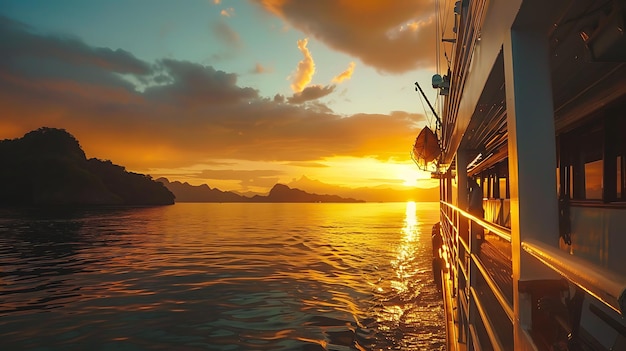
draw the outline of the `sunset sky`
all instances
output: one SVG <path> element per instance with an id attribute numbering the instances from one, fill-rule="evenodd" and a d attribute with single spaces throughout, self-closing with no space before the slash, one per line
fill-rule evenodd
<path id="1" fill-rule="evenodd" d="M 43 1 L 0 0 L 0 139 L 16 138 L 42 126 L 66 129 L 79 140 L 88 157 L 107 159 L 131 171 L 229 190 L 265 192 L 277 182 L 286 183 L 303 175 L 326 183 L 351 187 L 374 186 L 436 186 L 427 173 L 418 171 L 409 156 L 411 146 L 423 125 L 434 127 L 434 118 L 414 87 L 417 80 L 433 103 L 438 93 L 430 86 L 431 76 L 436 73 L 435 59 L 436 26 L 434 1 L 333 0 L 225 0 Z"/>

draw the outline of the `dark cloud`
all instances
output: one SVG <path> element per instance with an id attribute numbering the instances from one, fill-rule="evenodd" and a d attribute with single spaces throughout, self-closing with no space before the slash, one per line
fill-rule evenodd
<path id="1" fill-rule="evenodd" d="M 323 97 L 328 95 L 332 93 L 336 87 L 335 85 L 322 86 L 320 85 L 313 85 L 305 88 L 300 92 L 296 93 L 291 97 L 287 98 L 287 102 L 294 104 L 301 104 L 305 102 L 315 100 Z"/>
<path id="2" fill-rule="evenodd" d="M 376 0 L 350 1 L 320 0 L 254 0 L 269 11 L 281 17 L 291 25 L 306 34 L 323 42 L 332 48 L 359 58 L 366 64 L 385 72 L 400 73 L 419 68 L 432 68 L 435 63 L 435 44 L 433 39 L 436 33 L 433 1 L 397 0 L 392 2 Z"/>
<path id="3" fill-rule="evenodd" d="M 159 86 L 152 87 L 146 90 L 145 96 L 158 101 L 168 101 L 186 104 L 195 107 L 205 105 L 234 103 L 258 97 L 258 92 L 254 89 L 248 87 L 242 88 L 237 85 L 237 75 L 233 73 L 227 73 L 211 67 L 185 61 L 178 61 L 164 58 L 159 65 L 167 76 L 171 77 L 171 83 Z"/>
<path id="4" fill-rule="evenodd" d="M 150 65 L 136 58 L 130 53 L 120 49 L 114 50 L 107 48 L 94 48 L 89 46 L 76 38 L 45 36 L 34 34 L 29 27 L 5 17 L 0 16 L 0 40 L 2 51 L 0 58 L 5 64 L 9 61 L 15 62 L 24 58 L 29 58 L 34 62 L 40 59 L 55 60 L 78 67 L 83 66 L 97 67 L 112 72 L 142 75 L 149 74 L 151 70 Z"/>
<path id="5" fill-rule="evenodd" d="M 280 94 L 276 94 L 273 99 L 274 102 L 279 103 L 284 103 L 285 101 L 285 96 L 284 96 Z"/>

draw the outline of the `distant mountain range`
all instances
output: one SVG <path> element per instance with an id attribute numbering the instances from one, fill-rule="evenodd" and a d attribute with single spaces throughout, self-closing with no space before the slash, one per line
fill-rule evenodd
<path id="1" fill-rule="evenodd" d="M 429 188 L 423 188 L 415 187 L 404 190 L 393 189 L 386 187 L 374 187 L 376 188 L 365 187 L 353 188 L 331 185 L 302 176 L 300 179 L 287 183 L 287 186 L 301 189 L 306 191 L 313 192 L 329 193 L 336 194 L 343 197 L 353 197 L 362 199 L 368 202 L 402 202 L 410 200 L 420 202 L 424 202 L 439 201 L 439 187 Z"/>
<path id="2" fill-rule="evenodd" d="M 252 195 L 248 194 L 244 195 L 234 192 L 220 190 L 216 188 L 211 188 L 205 184 L 196 186 L 177 181 L 171 182 L 165 178 L 159 178 L 155 180 L 164 184 L 176 197 L 176 202 L 367 202 L 401 202 L 410 200 L 423 202 L 439 200 L 439 187 L 426 189 L 417 188 L 401 190 L 386 188 L 350 188 L 331 185 L 302 176 L 299 180 L 295 180 L 285 185 L 281 184 L 276 184 L 267 195 L 256 194 Z M 317 195 L 319 194 L 335 194 L 333 195 Z"/>
<path id="3" fill-rule="evenodd" d="M 348 203 L 363 202 L 365 201 L 352 198 L 346 198 L 335 195 L 322 195 L 310 193 L 281 184 L 276 184 L 270 191 L 268 195 L 256 195 L 249 197 L 228 191 L 222 191 L 215 188 L 211 188 L 206 184 L 195 186 L 188 183 L 182 183 L 178 181 L 171 182 L 165 178 L 159 178 L 155 180 L 160 182 L 174 194 L 177 202 L 254 202 L 258 203 L 283 202 L 301 203 L 310 202 L 335 203 Z"/>

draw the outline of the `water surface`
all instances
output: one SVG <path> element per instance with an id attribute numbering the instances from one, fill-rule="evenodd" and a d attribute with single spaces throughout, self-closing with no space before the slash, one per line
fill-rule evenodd
<path id="1" fill-rule="evenodd" d="M 318 204 L 200 204 L 180 203 L 172 206 L 143 208 L 0 210 L 0 347 L 4 350 L 430 350 L 444 349 L 443 311 L 439 293 L 432 282 L 430 230 L 438 215 L 436 203 Z"/>

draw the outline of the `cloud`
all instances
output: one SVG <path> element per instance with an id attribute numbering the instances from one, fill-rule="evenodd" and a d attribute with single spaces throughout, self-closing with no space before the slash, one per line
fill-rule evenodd
<path id="1" fill-rule="evenodd" d="M 260 5 L 306 35 L 313 37 L 334 49 L 359 58 L 365 64 L 390 73 L 401 73 L 416 69 L 424 68 L 431 69 L 435 64 L 435 36 L 437 29 L 435 25 L 432 1 L 394 1 L 392 6 L 389 2 L 379 0 L 345 1 L 322 0 L 318 1 L 298 0 L 255 0 Z"/>
<path id="2" fill-rule="evenodd" d="M 185 61 L 180 61 L 169 59 L 162 59 L 159 65 L 163 72 L 169 79 L 170 83 L 146 89 L 144 96 L 156 102 L 169 102 L 183 104 L 189 107 L 199 107 L 213 105 L 232 104 L 258 97 L 258 92 L 254 89 L 248 87 L 244 88 L 237 86 L 237 75 L 233 73 L 227 73 L 211 67 Z"/>
<path id="3" fill-rule="evenodd" d="M 44 126 L 64 128 L 77 137 L 89 157 L 108 159 L 135 171 L 176 167 L 190 167 L 215 159 L 230 160 L 296 162 L 316 162 L 322 159 L 339 155 L 385 159 L 408 159 L 408 151 L 425 120 L 424 116 L 410 113 L 338 115 L 314 100 L 333 92 L 335 86 L 311 86 L 292 96 L 290 102 L 301 100 L 308 103 L 284 103 L 289 100 L 280 94 L 270 97 L 259 96 L 258 90 L 239 84 L 237 75 L 204 65 L 171 59 L 164 59 L 149 63 L 138 59 L 126 51 L 91 47 L 78 40 L 32 33 L 28 27 L 5 19 L 0 22 L 0 37 L 4 49 L 0 58 L 0 102 L 3 112 L 0 122 L 0 139 L 18 137 L 31 130 Z M 136 89 L 137 82 L 143 82 L 145 89 Z"/>
<path id="4" fill-rule="evenodd" d="M 340 83 L 347 79 L 350 79 L 353 73 L 355 67 L 355 63 L 354 62 L 350 62 L 349 67 L 344 71 L 338 75 L 333 78 L 332 81 L 334 83 Z"/>
<path id="5" fill-rule="evenodd" d="M 195 176 L 204 179 L 227 180 L 235 180 L 257 178 L 275 177 L 280 176 L 284 174 L 284 172 L 275 170 L 229 170 L 203 170 Z"/>
<path id="6" fill-rule="evenodd" d="M 310 83 L 315 72 L 315 64 L 311 54 L 307 46 L 308 42 L 308 38 L 297 41 L 298 48 L 302 53 L 304 57 L 298 64 L 296 71 L 291 75 L 292 84 L 291 85 L 292 90 L 297 93 L 301 92 L 306 86 L 306 85 Z"/>
<path id="7" fill-rule="evenodd" d="M 291 97 L 287 98 L 287 102 L 294 104 L 301 104 L 308 101 L 315 100 L 328 95 L 332 93 L 336 86 L 334 85 L 323 86 L 319 85 L 315 85 L 304 88 L 301 92 L 296 93 Z"/>
<path id="8" fill-rule="evenodd" d="M 278 103 L 283 103 L 285 102 L 285 98 L 284 96 L 280 94 L 276 94 L 273 99 L 273 102 Z"/>
<path id="9" fill-rule="evenodd" d="M 212 27 L 213 32 L 218 40 L 227 45 L 233 48 L 240 48 L 242 44 L 241 39 L 238 33 L 231 28 L 226 22 L 221 20 L 216 22 Z"/>
<path id="10" fill-rule="evenodd" d="M 272 72 L 272 69 L 267 69 L 269 68 L 265 67 L 259 63 L 256 63 L 254 68 L 252 71 L 252 73 L 256 74 L 260 74 Z"/>
<path id="11" fill-rule="evenodd" d="M 112 72 L 142 75 L 148 74 L 151 70 L 150 65 L 136 58 L 130 53 L 121 49 L 113 50 L 106 48 L 97 48 L 91 47 L 76 38 L 62 37 L 51 38 L 31 33 L 31 28 L 5 17 L 0 16 L 0 41 L 2 45 L 2 54 L 0 58 L 0 64 L 14 62 L 21 57 L 28 57 L 33 61 L 39 60 L 44 57 L 50 61 L 80 67 L 96 68 Z M 24 67 L 16 64 L 13 68 L 20 70 Z"/>
<path id="12" fill-rule="evenodd" d="M 235 181 L 244 189 L 251 187 L 257 187 L 268 188 L 276 184 L 285 173 L 281 171 L 271 170 L 234 170 L 204 170 L 193 176 L 205 180 L 207 179 L 225 181 Z"/>
<path id="13" fill-rule="evenodd" d="M 226 17 L 232 17 L 234 14 L 234 8 L 230 7 L 231 8 L 223 9 L 221 10 L 220 15 Z"/>
<path id="14" fill-rule="evenodd" d="M 297 167 L 312 168 L 328 168 L 329 166 L 325 164 L 316 162 L 290 162 L 285 165 L 288 165 Z"/>

